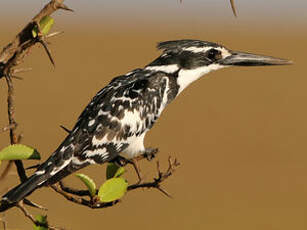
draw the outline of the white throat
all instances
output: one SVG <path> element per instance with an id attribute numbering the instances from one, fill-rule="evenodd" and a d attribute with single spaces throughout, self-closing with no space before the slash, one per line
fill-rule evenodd
<path id="1" fill-rule="evenodd" d="M 188 70 L 190 69 L 181 69 L 178 74 L 177 83 L 179 85 L 179 89 L 178 94 L 179 94 L 189 85 L 204 75 L 214 70 L 217 70 L 222 68 L 225 67 L 218 64 L 210 64 L 212 65 L 201 67 L 197 67 L 199 68 Z"/>

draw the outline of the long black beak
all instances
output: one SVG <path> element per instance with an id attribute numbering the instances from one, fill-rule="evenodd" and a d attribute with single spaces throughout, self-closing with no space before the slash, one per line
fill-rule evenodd
<path id="1" fill-rule="evenodd" d="M 249 53 L 232 51 L 231 52 L 232 55 L 220 60 L 219 64 L 225 65 L 244 66 L 255 66 L 276 65 L 285 65 L 292 64 L 292 61 L 287 60 L 268 56 L 258 55 Z"/>

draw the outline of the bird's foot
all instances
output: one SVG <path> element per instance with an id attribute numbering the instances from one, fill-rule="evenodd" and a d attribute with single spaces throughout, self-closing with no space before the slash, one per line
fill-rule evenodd
<path id="1" fill-rule="evenodd" d="M 138 179 L 139 180 L 135 183 L 137 184 L 141 184 L 143 180 L 143 178 L 140 168 L 138 164 L 138 160 L 137 159 L 133 159 L 132 158 L 131 163 L 133 166 L 137 175 Z"/>
<path id="2" fill-rule="evenodd" d="M 112 162 L 119 166 L 120 167 L 126 166 L 127 164 L 131 164 L 131 161 L 121 156 L 117 156 Z"/>
<path id="3" fill-rule="evenodd" d="M 140 168 L 138 164 L 138 161 L 145 158 L 149 161 L 150 161 L 155 158 L 155 157 L 159 150 L 157 149 L 159 148 L 146 148 L 144 152 L 138 157 L 134 158 L 131 160 L 130 160 L 137 174 L 138 178 L 138 180 L 136 184 L 141 184 L 143 181 L 143 177 Z"/>
<path id="4" fill-rule="evenodd" d="M 157 153 L 158 153 L 159 149 L 158 148 L 154 148 L 148 147 L 150 148 L 146 148 L 143 154 L 142 154 L 144 157 L 145 158 L 149 161 L 150 161 L 155 158 Z"/>
<path id="5" fill-rule="evenodd" d="M 139 184 L 143 181 L 141 172 L 140 168 L 138 164 L 138 160 L 140 160 L 136 158 L 132 159 L 127 159 L 121 156 L 117 156 L 112 162 L 116 164 L 121 167 L 128 165 L 126 164 L 131 164 L 133 167 L 137 175 L 138 179 L 137 184 Z"/>

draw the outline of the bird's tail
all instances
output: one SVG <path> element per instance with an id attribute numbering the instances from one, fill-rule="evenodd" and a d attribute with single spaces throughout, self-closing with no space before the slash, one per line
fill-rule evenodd
<path id="1" fill-rule="evenodd" d="M 30 194 L 39 187 L 51 185 L 61 180 L 65 177 L 74 172 L 90 164 L 88 161 L 81 161 L 76 164 L 72 161 L 73 152 L 72 148 L 68 148 L 65 141 L 69 139 L 69 135 L 65 140 L 51 156 L 43 163 L 39 166 L 36 172 L 25 181 L 20 184 L 12 189 L 4 195 L 0 201 L 0 213 L 16 205 L 20 201 Z M 65 154 L 63 153 L 66 149 Z"/>
<path id="2" fill-rule="evenodd" d="M 59 181 L 70 174 L 88 165 L 88 162 L 83 162 L 83 164 L 75 165 L 69 160 L 63 161 L 61 165 L 55 166 L 53 161 L 55 160 L 54 156 L 50 157 L 47 161 L 40 166 L 35 173 L 24 182 L 12 189 L 3 196 L 0 202 L 0 213 L 16 205 L 20 201 L 30 194 L 39 187 L 51 185 Z"/>
<path id="3" fill-rule="evenodd" d="M 24 182 L 15 187 L 5 194 L 2 198 L 0 202 L 0 212 L 2 212 L 12 207 L 21 200 L 25 197 L 29 195 L 43 183 L 48 179 L 49 175 L 50 174 L 40 174 L 39 171 L 38 171 L 30 177 Z"/>

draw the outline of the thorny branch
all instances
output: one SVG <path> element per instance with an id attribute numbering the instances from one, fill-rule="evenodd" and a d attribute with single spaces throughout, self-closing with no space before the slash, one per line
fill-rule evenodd
<path id="1" fill-rule="evenodd" d="M 60 9 L 72 11 L 70 8 L 63 4 L 64 0 L 51 0 L 16 36 L 13 41 L 3 48 L 3 49 L 0 53 L 0 80 L 3 76 L 6 81 L 8 89 L 7 103 L 8 105 L 8 118 L 9 122 L 8 126 L 0 130 L 1 133 L 9 130 L 10 140 L 10 144 L 16 144 L 20 142 L 21 136 L 16 133 L 17 123 L 15 117 L 14 87 L 12 79 L 13 78 L 21 79 L 14 74 L 22 72 L 29 71 L 29 69 L 15 69 L 19 64 L 23 62 L 24 58 L 28 55 L 31 48 L 37 43 L 41 43 L 47 53 L 48 57 L 54 66 L 54 62 L 49 49 L 45 40 L 46 38 L 56 36 L 62 32 L 58 32 L 44 36 L 41 32 L 39 23 L 43 17 L 48 16 Z M 22 183 L 27 178 L 23 164 L 21 160 L 15 160 L 14 162 L 17 168 L 18 175 Z M 18 207 L 22 210 L 26 217 L 30 219 L 34 223 L 36 223 L 35 219 L 27 212 L 22 203 L 18 203 Z M 0 177 L 0 180 L 4 178 L 8 173 L 9 169 L 11 168 L 12 162 L 10 161 Z M 36 207 L 41 207 L 31 201 L 25 200 L 25 204 Z M 32 31 L 36 26 L 38 30 L 38 34 L 33 38 Z M 57 229 L 52 227 L 48 226 L 51 229 Z"/>
<path id="2" fill-rule="evenodd" d="M 162 189 L 161 184 L 164 181 L 171 176 L 180 164 L 177 160 L 176 157 L 173 161 L 170 156 L 168 159 L 168 169 L 164 172 L 161 171 L 159 161 L 157 161 L 157 167 L 158 177 L 153 179 L 153 181 L 149 182 L 145 182 L 143 183 L 130 185 L 127 190 L 129 191 L 134 190 L 140 188 L 155 188 L 157 189 L 166 195 L 166 196 L 171 197 L 171 196 L 166 190 Z"/>
<path id="3" fill-rule="evenodd" d="M 16 36 L 13 41 L 6 46 L 0 53 L 0 78 L 5 77 L 8 88 L 8 95 L 7 99 L 8 107 L 8 115 L 9 123 L 8 127 L 3 128 L 1 131 L 9 129 L 10 133 L 10 140 L 11 144 L 16 144 L 19 142 L 19 138 L 16 132 L 15 108 L 14 97 L 14 86 L 12 80 L 15 73 L 27 71 L 29 69 L 13 69 L 21 63 L 22 63 L 25 57 L 29 52 L 30 48 L 34 46 L 37 43 L 42 43 L 51 61 L 53 62 L 52 58 L 46 43 L 43 35 L 39 32 L 37 37 L 33 38 L 32 31 L 36 25 L 40 32 L 39 23 L 43 17 L 51 15 L 54 12 L 59 9 L 69 10 L 73 11 L 63 4 L 64 0 L 51 0 Z M 15 165 L 16 165 L 18 174 L 21 181 L 25 181 L 27 178 L 23 165 L 22 161 L 14 161 Z M 6 173 L 10 167 L 11 164 L 9 164 L 4 172 Z M 1 178 L 3 178 L 6 174 L 2 174 Z M 51 36 L 55 36 L 54 34 Z"/>
<path id="4" fill-rule="evenodd" d="M 37 226 L 41 226 L 47 228 L 51 230 L 61 230 L 63 229 L 59 228 L 49 225 L 48 222 L 45 224 L 43 224 L 39 222 L 36 220 L 35 219 L 27 210 L 24 206 L 24 205 L 23 201 L 20 201 L 17 205 L 18 208 L 23 212 L 25 216 L 29 219 Z"/>
<path id="5" fill-rule="evenodd" d="M 61 182 L 59 182 L 58 185 L 53 185 L 51 186 L 55 191 L 63 196 L 68 200 L 79 205 L 86 206 L 93 209 L 97 209 L 110 207 L 118 204 L 120 200 L 118 200 L 111 202 L 104 203 L 100 202 L 98 197 L 92 197 L 91 196 L 88 190 L 80 190 L 72 188 L 66 186 Z M 157 189 L 168 197 L 172 197 L 168 192 L 161 187 L 162 183 L 173 174 L 180 164 L 176 159 L 172 160 L 169 156 L 168 163 L 168 168 L 164 172 L 160 170 L 159 161 L 157 161 L 157 177 L 151 181 L 129 185 L 127 189 L 128 192 L 141 188 L 146 188 L 150 189 L 153 188 Z M 90 199 L 82 198 L 85 196 L 91 197 Z M 96 194 L 98 194 L 98 190 L 96 190 Z"/>

